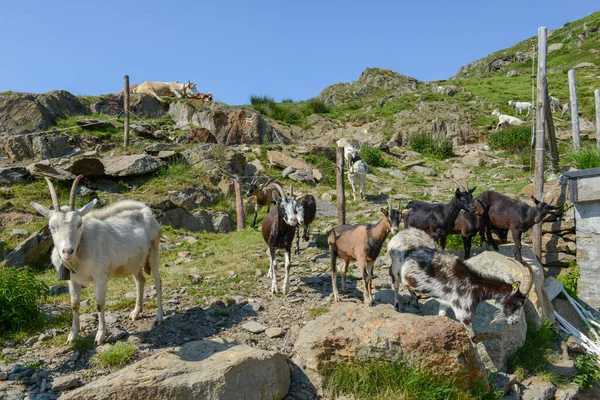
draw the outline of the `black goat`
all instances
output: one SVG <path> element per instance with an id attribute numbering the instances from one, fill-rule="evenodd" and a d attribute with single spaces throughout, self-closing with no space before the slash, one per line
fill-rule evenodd
<path id="1" fill-rule="evenodd" d="M 297 198 L 297 208 L 298 224 L 296 230 L 297 239 L 296 254 L 299 254 L 300 232 L 300 225 L 303 225 L 303 237 L 304 241 L 309 241 L 309 234 L 310 224 L 314 221 L 316 214 L 316 199 L 311 194 L 307 194 Z"/>
<path id="2" fill-rule="evenodd" d="M 549 212 L 558 209 L 556 207 L 544 202 L 540 202 L 532 196 L 536 207 L 532 207 L 523 202 L 512 199 L 495 191 L 485 191 L 477 197 L 478 202 L 487 209 L 486 218 L 481 219 L 479 225 L 480 233 L 483 238 L 484 232 L 489 242 L 497 252 L 498 248 L 491 234 L 493 227 L 505 229 L 509 229 L 512 233 L 515 244 L 514 256 L 516 260 L 522 262 L 521 245 L 521 234 L 529 230 L 534 225 L 540 223 Z"/>
<path id="3" fill-rule="evenodd" d="M 412 227 L 420 229 L 424 231 L 433 238 L 435 242 L 439 241 L 443 250 L 446 244 L 446 238 L 453 230 L 460 210 L 464 210 L 470 212 L 475 212 L 472 194 L 476 188 L 461 191 L 457 188 L 452 199 L 448 204 L 438 203 L 428 203 L 423 201 L 413 200 L 408 202 L 403 211 L 402 219 L 405 228 Z M 405 213 L 406 208 L 409 212 Z"/>
<path id="4" fill-rule="evenodd" d="M 479 221 L 486 221 L 488 217 L 487 215 L 488 209 L 476 200 L 475 202 L 476 212 L 473 213 L 461 210 L 455 222 L 454 228 L 451 233 L 457 234 L 461 234 L 463 242 L 464 254 L 464 260 L 470 258 L 471 244 L 472 238 L 480 232 L 480 223 L 485 223 Z M 496 233 L 502 242 L 506 242 L 508 230 L 495 227 L 488 224 L 488 228 L 491 228 L 492 231 Z M 482 243 L 485 243 L 486 238 L 481 236 Z"/>

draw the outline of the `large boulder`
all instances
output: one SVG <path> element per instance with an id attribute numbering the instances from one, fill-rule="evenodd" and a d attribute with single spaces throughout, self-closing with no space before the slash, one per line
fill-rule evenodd
<path id="1" fill-rule="evenodd" d="M 155 157 L 145 154 L 137 154 L 135 155 L 129 155 L 107 158 L 102 159 L 105 169 L 105 174 L 109 176 L 117 177 L 143 175 L 154 172 L 165 164 Z"/>
<path id="2" fill-rule="evenodd" d="M 66 136 L 57 134 L 21 134 L 17 135 L 6 136 L 0 138 L 0 150 L 7 155 L 9 159 L 15 162 L 30 159 L 38 160 L 62 157 L 71 154 L 74 149 Z"/>
<path id="3" fill-rule="evenodd" d="M 426 368 L 433 376 L 456 380 L 459 385 L 466 388 L 471 388 L 476 384 L 483 383 L 486 372 L 479 360 L 463 325 L 448 318 L 437 316 L 422 316 L 396 312 L 392 305 L 386 304 L 369 307 L 354 303 L 336 303 L 329 312 L 306 324 L 302 329 L 295 344 L 295 362 L 302 367 L 315 386 L 322 387 L 320 372 L 328 362 L 346 362 L 372 360 L 406 361 L 413 365 Z"/>
<path id="4" fill-rule="evenodd" d="M 16 183 L 24 183 L 29 177 L 29 173 L 26 169 L 22 167 L 13 166 L 11 167 L 0 167 L 0 185 L 10 185 Z"/>
<path id="5" fill-rule="evenodd" d="M 130 110 L 133 114 L 135 116 L 142 118 L 161 118 L 167 111 L 167 105 L 160 102 L 152 96 L 145 94 L 132 94 L 130 96 Z M 123 92 L 116 94 L 102 97 L 91 104 L 90 107 L 91 112 L 116 116 L 122 112 L 124 105 L 124 101 Z"/>
<path id="6" fill-rule="evenodd" d="M 33 163 L 27 166 L 27 169 L 31 175 L 35 176 L 40 178 L 45 177 L 62 181 L 72 181 L 77 177 L 73 173 L 56 168 L 47 160 L 44 161 Z"/>
<path id="7" fill-rule="evenodd" d="M 238 151 L 233 148 L 228 146 L 210 144 L 206 144 L 197 148 L 186 150 L 183 155 L 189 164 L 207 172 L 210 177 L 214 177 L 217 183 L 223 176 L 229 177 L 231 176 L 223 173 L 224 170 L 229 174 L 238 174 L 243 175 L 246 163 L 246 158 L 243 152 Z"/>
<path id="8" fill-rule="evenodd" d="M 199 232 L 203 231 L 207 232 L 226 233 L 230 232 L 236 229 L 237 225 L 233 218 L 226 213 L 221 211 L 216 211 L 198 210 L 192 213 L 174 203 L 170 199 L 151 206 L 157 217 L 157 221 L 163 225 L 167 225 L 177 229 L 184 229 L 194 232 Z"/>
<path id="9" fill-rule="evenodd" d="M 191 211 L 200 207 L 214 205 L 218 200 L 219 196 L 218 192 L 211 191 L 203 187 L 193 186 L 182 190 L 170 192 L 169 195 L 169 199 L 178 205 L 189 211 Z"/>
<path id="10" fill-rule="evenodd" d="M 252 109 L 226 106 L 218 103 L 201 103 L 189 101 L 178 101 L 170 104 L 169 115 L 175 122 L 177 127 L 182 129 L 193 128 L 206 128 L 205 136 L 209 138 L 213 135 L 218 144 L 234 145 L 239 144 L 260 144 L 265 141 L 286 144 L 290 143 L 289 139 L 278 132 L 263 118 L 261 114 Z"/>
<path id="11" fill-rule="evenodd" d="M 291 156 L 281 152 L 277 151 L 267 151 L 267 157 L 269 164 L 282 168 L 292 167 L 294 169 L 308 171 L 312 169 L 305 161 L 300 158 Z"/>
<path id="12" fill-rule="evenodd" d="M 50 261 L 49 253 L 53 243 L 48 224 L 37 232 L 34 233 L 21 243 L 11 252 L 7 255 L 4 261 L 4 266 L 9 267 L 18 268 L 28 266 L 48 265 Z"/>
<path id="13" fill-rule="evenodd" d="M 67 166 L 63 167 L 63 169 L 75 175 L 82 175 L 86 177 L 99 177 L 104 176 L 105 172 L 105 167 L 101 160 L 97 158 L 91 157 L 83 157 L 69 163 Z"/>
<path id="14" fill-rule="evenodd" d="M 182 346 L 165 349 L 138 362 L 95 381 L 83 387 L 62 395 L 60 399 L 71 400 L 81 399 L 92 400 L 108 399 L 115 400 L 132 400 L 152 398 L 156 400 L 189 399 L 222 400 L 220 399 L 275 400 L 283 399 L 287 395 L 290 385 L 290 370 L 285 356 L 281 354 L 257 349 L 244 345 L 238 345 L 227 343 L 220 339 L 189 342 Z"/>
<path id="15" fill-rule="evenodd" d="M 24 93 L 13 93 L 0 96 L 0 135 L 4 133 L 14 133 L 38 131 L 47 129 L 53 125 L 56 119 L 84 113 L 85 109 L 81 101 L 70 93 L 62 90 L 59 90 L 37 95 Z"/>

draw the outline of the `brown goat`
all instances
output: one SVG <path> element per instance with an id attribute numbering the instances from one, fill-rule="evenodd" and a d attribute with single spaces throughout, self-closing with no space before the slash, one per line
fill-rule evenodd
<path id="1" fill-rule="evenodd" d="M 267 214 L 270 210 L 271 205 L 274 201 L 272 194 L 274 190 L 279 190 L 276 185 L 281 185 L 271 177 L 264 184 L 259 184 L 258 178 L 257 180 L 256 178 L 251 181 L 246 195 L 247 197 L 256 196 L 256 201 L 254 213 L 254 218 L 252 224 L 252 228 L 255 228 L 258 212 L 259 206 L 267 206 Z"/>
<path id="2" fill-rule="evenodd" d="M 310 225 L 314 220 L 316 216 L 316 199 L 311 194 L 307 194 L 297 198 L 297 211 L 298 217 L 297 234 L 296 254 L 299 254 L 300 232 L 300 225 L 304 226 L 303 227 L 303 233 L 302 237 L 304 241 L 309 241 L 309 231 Z"/>
<path id="3" fill-rule="evenodd" d="M 338 257 L 345 261 L 342 270 L 342 291 L 346 292 L 346 273 L 350 261 L 357 261 L 363 278 L 364 288 L 364 301 L 368 306 L 373 304 L 372 287 L 373 266 L 390 231 L 394 234 L 398 231 L 398 227 L 400 220 L 400 211 L 392 208 L 391 203 L 388 202 L 388 209 L 382 208 L 381 212 L 385 215 L 376 225 L 371 224 L 351 225 L 345 224 L 336 226 L 329 235 L 328 240 L 329 249 L 331 254 L 331 272 L 334 300 L 340 301 L 337 285 L 336 263 Z"/>

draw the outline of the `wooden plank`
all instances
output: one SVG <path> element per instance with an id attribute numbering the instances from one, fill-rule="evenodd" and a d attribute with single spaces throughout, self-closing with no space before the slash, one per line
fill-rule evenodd
<path id="1" fill-rule="evenodd" d="M 546 118 L 547 114 L 546 109 L 548 107 L 547 98 L 546 64 L 547 46 L 547 30 L 545 26 L 538 29 L 538 65 L 537 82 L 536 127 L 535 158 L 534 191 L 534 195 L 539 201 L 543 201 L 544 169 L 545 141 L 545 136 Z M 540 224 L 533 225 L 532 243 L 534 252 L 540 261 L 542 258 L 542 232 Z"/>

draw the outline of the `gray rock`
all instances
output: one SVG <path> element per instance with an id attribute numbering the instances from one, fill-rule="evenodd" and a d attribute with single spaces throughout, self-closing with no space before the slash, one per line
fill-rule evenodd
<path id="1" fill-rule="evenodd" d="M 9 373 L 5 372 L 0 371 L 0 381 L 4 381 L 8 379 L 8 374 Z"/>
<path id="2" fill-rule="evenodd" d="M 52 392 L 58 392 L 67 390 L 72 389 L 79 386 L 82 383 L 77 375 L 72 374 L 70 375 L 66 375 L 53 378 L 52 387 Z"/>
<path id="3" fill-rule="evenodd" d="M 522 382 L 522 384 L 525 388 L 522 394 L 522 400 L 552 400 L 557 389 L 555 386 L 548 382 L 543 378 L 534 376 L 529 378 Z"/>
<path id="4" fill-rule="evenodd" d="M 12 166 L 10 167 L 0 167 L 0 184 L 5 185 L 11 185 L 15 183 L 23 183 L 28 179 L 30 175 L 28 171 L 23 167 Z"/>
<path id="5" fill-rule="evenodd" d="M 84 157 L 71 162 L 66 166 L 63 169 L 75 175 L 82 175 L 86 177 L 99 177 L 104 176 L 105 172 L 105 167 L 101 160 L 97 158 L 91 157 Z"/>
<path id="6" fill-rule="evenodd" d="M 154 157 L 146 154 L 140 154 L 136 155 L 129 155 L 111 158 L 105 158 L 101 160 L 104 165 L 106 175 L 115 177 L 132 176 L 148 174 L 154 172 L 164 165 L 161 161 Z"/>
<path id="7" fill-rule="evenodd" d="M 329 218 L 337 216 L 337 207 L 334 205 L 328 202 L 317 199 L 316 198 L 317 210 L 317 215 L 316 213 L 317 218 Z"/>
<path id="8" fill-rule="evenodd" d="M 213 210 L 208 212 L 210 213 L 212 220 L 212 227 L 213 225 L 212 231 L 219 233 L 227 233 L 235 231 L 237 228 L 237 224 L 235 220 L 228 214 L 224 212 L 220 211 L 215 211 Z"/>
<path id="9" fill-rule="evenodd" d="M 7 255 L 4 261 L 4 265 L 8 267 L 19 268 L 27 265 L 30 266 L 41 266 L 50 264 L 49 257 L 49 253 L 53 243 L 48 225 L 33 234 L 24 241 L 19 244 L 14 250 Z"/>
<path id="10" fill-rule="evenodd" d="M 154 97 L 147 94 L 138 94 L 130 93 L 130 111 L 141 118 L 161 118 L 167 111 L 167 104 L 163 104 Z M 90 111 L 94 113 L 99 113 L 114 116 L 118 115 L 123 110 L 124 104 L 123 92 L 120 93 L 103 97 L 93 102 L 90 106 Z"/>
<path id="11" fill-rule="evenodd" d="M 285 332 L 282 328 L 272 327 L 271 328 L 267 328 L 265 331 L 266 336 L 267 336 L 270 338 L 278 338 L 282 336 Z"/>
<path id="12" fill-rule="evenodd" d="M 118 341 L 126 338 L 129 334 L 126 330 L 120 328 L 116 328 L 106 339 L 106 343 L 114 343 Z"/>
<path id="13" fill-rule="evenodd" d="M 249 321 L 249 322 L 242 324 L 242 328 L 252 333 L 256 334 L 264 332 L 267 328 L 267 327 L 257 322 L 253 321 Z"/>
<path id="14" fill-rule="evenodd" d="M 393 169 L 389 168 L 380 168 L 380 170 L 387 173 L 393 177 L 404 181 L 407 177 L 406 175 L 398 170 Z"/>
<path id="15" fill-rule="evenodd" d="M 254 302 L 249 302 L 243 306 L 243 310 L 257 312 L 263 309 L 262 305 L 259 304 Z"/>
<path id="16" fill-rule="evenodd" d="M 37 162 L 31 164 L 27 166 L 27 169 L 31 175 L 38 177 L 46 177 L 62 181 L 71 181 L 75 179 L 75 175 L 67 171 L 60 169 L 56 168 L 49 163 L 46 159 L 45 161 Z"/>
<path id="17" fill-rule="evenodd" d="M 555 43 L 550 45 L 549 45 L 547 50 L 549 54 L 555 51 L 561 50 L 563 48 L 564 44 L 562 43 Z"/>
<path id="18" fill-rule="evenodd" d="M 437 173 L 432 169 L 428 167 L 424 167 L 419 165 L 416 165 L 411 167 L 411 169 L 415 172 L 420 173 L 424 175 L 431 176 L 437 176 Z"/>
<path id="19" fill-rule="evenodd" d="M 297 170 L 293 167 L 291 166 L 287 166 L 282 172 L 282 177 L 285 178 L 286 178 L 291 174 Z"/>
<path id="20" fill-rule="evenodd" d="M 312 186 L 316 185 L 316 181 L 314 176 L 309 172 L 305 170 L 300 170 L 300 169 L 295 171 L 288 175 L 288 178 L 294 181 L 299 182 L 305 183 L 311 186 Z"/>
<path id="21" fill-rule="evenodd" d="M 55 285 L 51 286 L 49 290 L 51 295 L 56 295 L 60 294 L 69 293 L 69 288 L 67 287 L 69 286 L 57 284 L 59 285 Z"/>
<path id="22" fill-rule="evenodd" d="M 189 342 L 182 346 L 160 350 L 138 362 L 94 381 L 74 391 L 62 395 L 61 399 L 68 400 L 96 398 L 100 399 L 127 400 L 145 399 L 166 400 L 181 398 L 215 400 L 241 398 L 263 400 L 282 400 L 288 392 L 290 385 L 290 371 L 286 357 L 281 354 L 226 342 L 220 339 Z"/>
<path id="23" fill-rule="evenodd" d="M 256 159 L 247 163 L 244 167 L 244 176 L 252 176 L 256 174 L 264 174 L 266 171 L 265 167 L 262 164 L 260 160 Z"/>
<path id="24" fill-rule="evenodd" d="M 517 76 L 520 74 L 517 71 L 513 70 L 509 70 L 506 75 L 508 77 L 512 77 Z"/>
<path id="25" fill-rule="evenodd" d="M 211 191 L 203 187 L 194 186 L 178 191 L 169 194 L 169 198 L 172 202 L 189 211 L 202 207 L 213 205 L 218 201 L 219 193 L 214 191 Z"/>
<path id="26" fill-rule="evenodd" d="M 560 386 L 555 393 L 554 398 L 556 400 L 571 400 L 575 399 L 580 390 L 580 386 L 575 383 L 571 383 Z"/>

